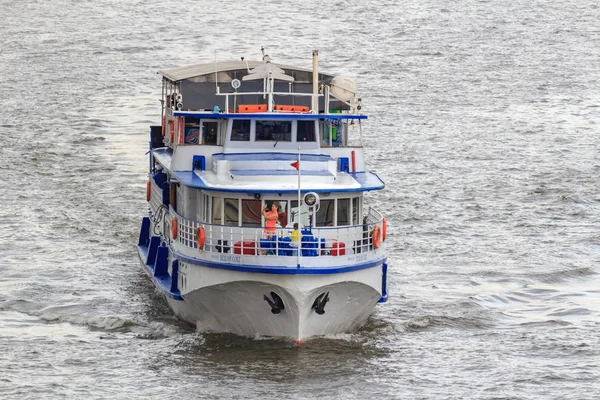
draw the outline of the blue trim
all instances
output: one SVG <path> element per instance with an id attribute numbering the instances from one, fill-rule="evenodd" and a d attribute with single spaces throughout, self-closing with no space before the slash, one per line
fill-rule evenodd
<path id="1" fill-rule="evenodd" d="M 340 157 L 339 160 L 339 171 L 348 173 L 349 171 L 349 158 L 347 157 Z"/>
<path id="2" fill-rule="evenodd" d="M 337 114 L 320 114 L 274 113 L 214 113 L 198 112 L 176 111 L 172 114 L 177 117 L 188 117 L 208 119 L 265 119 L 288 120 L 317 120 L 321 119 L 326 120 L 365 120 L 369 118 L 365 115 Z"/>
<path id="3" fill-rule="evenodd" d="M 201 155 L 193 155 L 192 162 L 192 170 L 198 170 L 198 169 L 202 171 L 206 169 L 206 161 L 205 156 Z"/>
<path id="4" fill-rule="evenodd" d="M 328 193 L 332 192 L 339 193 L 350 192 L 348 193 L 372 191 L 384 189 L 385 185 L 383 181 L 374 172 L 352 172 L 347 174 L 356 180 L 362 187 L 337 190 L 333 188 L 317 189 L 305 189 L 319 193 Z M 181 171 L 171 171 L 182 184 L 195 188 L 212 191 L 216 191 L 232 193 L 247 193 L 249 189 L 241 188 L 218 188 L 208 184 L 201 178 L 190 171 Z M 245 156 L 249 159 L 260 159 L 259 157 L 264 154 L 266 159 L 285 160 L 289 160 L 293 161 L 297 159 L 297 154 L 290 153 L 217 153 L 212 156 L 218 159 L 236 160 L 243 160 Z M 301 160 L 310 161 L 326 161 L 333 160 L 330 155 L 301 155 Z M 297 193 L 297 189 L 290 189 L 286 190 L 270 190 L 260 191 L 260 193 L 270 194 L 271 193 L 281 193 L 288 194 Z M 167 148 L 153 150 L 153 154 L 166 157 L 172 156 L 172 151 Z M 280 158 L 270 158 L 272 157 L 282 157 Z"/>
<path id="5" fill-rule="evenodd" d="M 348 174 L 353 177 L 363 188 L 367 187 L 367 190 L 377 190 L 384 189 L 385 185 L 383 181 L 379 177 L 377 174 L 370 172 L 352 172 Z"/>
<path id="6" fill-rule="evenodd" d="M 379 303 L 383 303 L 387 302 L 388 298 L 387 285 L 387 271 L 388 267 L 387 263 L 384 262 L 382 266 L 382 295 L 380 299 L 378 301 Z"/>
<path id="7" fill-rule="evenodd" d="M 264 190 L 249 189 L 246 187 L 234 188 L 234 185 L 228 188 L 222 187 L 216 187 L 208 184 L 200 177 L 196 173 L 189 171 L 176 171 L 172 173 L 181 184 L 194 188 L 210 191 L 229 193 L 239 193 L 284 194 L 292 194 L 297 193 L 297 188 L 289 189 L 278 189 Z M 364 192 L 383 189 L 385 185 L 376 174 L 369 172 L 362 172 L 349 174 L 362 186 L 355 188 L 337 189 L 333 187 L 323 188 L 312 188 L 308 185 L 302 188 L 303 193 L 310 191 L 320 193 L 349 193 Z"/>
<path id="8" fill-rule="evenodd" d="M 184 300 L 177 288 L 175 292 L 171 291 L 172 283 L 173 281 L 169 275 L 165 276 L 161 276 L 154 278 L 155 286 L 160 290 L 167 296 L 172 298 L 175 300 L 183 301 Z"/>
<path id="9" fill-rule="evenodd" d="M 356 188 L 338 189 L 332 188 L 324 188 L 314 189 L 307 186 L 306 191 L 313 191 L 319 193 L 351 193 L 372 191 L 384 189 L 385 183 L 373 172 L 352 172 L 347 174 L 356 180 L 360 187 Z M 171 171 L 178 181 L 187 186 L 194 188 L 212 191 L 231 193 L 249 193 L 248 189 L 243 187 L 237 188 L 233 184 L 230 188 L 216 187 L 207 183 L 193 171 L 180 170 L 178 171 Z M 212 156 L 218 160 L 260 160 L 262 156 L 266 160 L 282 160 L 293 161 L 297 160 L 297 154 L 291 153 L 217 153 Z M 322 154 L 306 154 L 301 156 L 301 161 L 331 161 L 335 160 L 331 156 Z M 275 193 L 290 194 L 297 193 L 297 189 L 280 189 L 264 190 L 257 192 L 267 194 Z M 172 150 L 167 148 L 160 148 L 152 151 L 154 156 L 163 157 L 172 157 Z M 168 193 L 164 193 L 163 198 L 163 203 L 168 205 Z M 305 174 L 305 171 L 301 170 L 301 174 Z M 249 190 L 255 194 L 256 190 Z M 296 170 L 291 170 L 293 174 Z"/>
<path id="10" fill-rule="evenodd" d="M 383 257 L 377 260 L 363 263 L 340 267 L 301 267 L 271 266 L 249 265 L 234 264 L 223 262 L 214 262 L 185 256 L 177 252 L 173 252 L 174 256 L 181 261 L 200 266 L 211 268 L 254 273 L 261 273 L 281 275 L 319 275 L 344 273 L 366 269 L 378 266 L 385 262 L 387 258 Z"/>

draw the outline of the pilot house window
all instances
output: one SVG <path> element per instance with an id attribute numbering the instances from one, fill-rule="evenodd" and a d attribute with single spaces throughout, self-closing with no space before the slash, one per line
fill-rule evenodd
<path id="1" fill-rule="evenodd" d="M 291 121 L 256 121 L 256 141 L 262 141 L 266 140 L 271 141 L 291 141 Z"/>
<path id="2" fill-rule="evenodd" d="M 236 120 L 238 119 L 232 121 L 231 141 L 249 141 L 250 137 L 250 120 Z"/>
<path id="3" fill-rule="evenodd" d="M 203 144 L 207 144 L 216 145 L 218 136 L 218 122 L 203 122 L 202 130 L 203 136 Z"/>
<path id="4" fill-rule="evenodd" d="M 315 121 L 303 121 L 299 120 L 297 123 L 297 142 L 314 142 L 316 137 L 315 132 Z"/>

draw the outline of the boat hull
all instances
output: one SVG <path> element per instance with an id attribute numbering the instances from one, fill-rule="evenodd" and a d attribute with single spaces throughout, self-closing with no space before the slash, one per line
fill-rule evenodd
<path id="1" fill-rule="evenodd" d="M 150 220 L 145 218 L 142 225 L 138 247 L 140 258 L 146 272 L 152 279 L 154 284 L 164 295 L 169 305 L 179 318 L 195 326 L 201 331 L 229 332 L 250 337 L 263 336 L 288 337 L 297 341 L 313 336 L 326 335 L 350 332 L 364 324 L 378 302 L 385 302 L 387 298 L 387 267 L 385 255 L 378 257 L 376 251 L 365 254 L 350 254 L 343 256 L 302 257 L 291 265 L 289 256 L 247 256 L 206 252 L 200 252 L 196 258 L 175 252 L 158 236 L 150 236 Z M 242 257 L 264 264 L 244 263 Z M 275 261 L 274 265 L 264 265 L 270 261 Z M 278 263 L 288 261 L 288 266 Z"/>
<path id="2" fill-rule="evenodd" d="M 181 263 L 179 267 L 179 273 L 185 285 L 181 292 L 181 297 L 164 296 L 177 317 L 195 326 L 201 332 L 228 332 L 251 337 L 287 337 L 297 341 L 316 336 L 351 332 L 363 325 L 382 296 L 381 288 L 383 264 L 362 270 L 341 273 L 284 275 L 225 270 Z M 277 307 L 277 297 L 283 307 Z"/>

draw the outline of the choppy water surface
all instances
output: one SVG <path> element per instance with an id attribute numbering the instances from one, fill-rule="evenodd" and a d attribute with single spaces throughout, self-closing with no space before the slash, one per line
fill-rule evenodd
<path id="1" fill-rule="evenodd" d="M 600 211 L 598 141 L 600 130 L 600 9 L 594 1 L 423 1 L 245 2 L 181 2 L 102 1 L 0 1 L 0 79 L 2 187 L 0 191 L 0 398 L 207 398 L 242 399 L 317 398 L 588 399 L 600 397 Z M 299 349 L 286 341 L 197 333 L 175 320 L 142 271 L 135 247 L 139 225 L 146 208 L 144 196 L 148 124 L 158 124 L 160 85 L 157 69 L 242 56 L 258 59 L 261 44 L 276 61 L 310 67 L 311 49 L 319 49 L 321 70 L 357 77 L 368 115 L 362 139 L 370 165 L 388 184 L 385 191 L 370 197 L 389 218 L 389 302 L 378 307 L 366 327 L 355 333 L 311 340 Z"/>

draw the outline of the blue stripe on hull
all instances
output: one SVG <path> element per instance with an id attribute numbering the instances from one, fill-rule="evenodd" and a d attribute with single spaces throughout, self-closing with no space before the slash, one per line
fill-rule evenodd
<path id="1" fill-rule="evenodd" d="M 297 268 L 282 266 L 271 266 L 249 265 L 234 264 L 225 262 L 215 262 L 189 257 L 175 252 L 174 256 L 181 261 L 192 264 L 210 268 L 221 269 L 244 272 L 260 273 L 286 275 L 315 275 L 334 274 L 350 272 L 374 267 L 384 264 L 387 258 L 385 257 L 369 262 L 339 267 L 303 267 Z"/>

